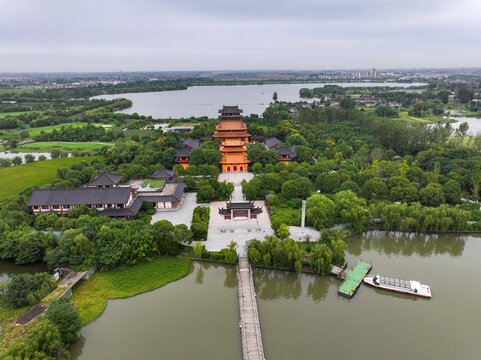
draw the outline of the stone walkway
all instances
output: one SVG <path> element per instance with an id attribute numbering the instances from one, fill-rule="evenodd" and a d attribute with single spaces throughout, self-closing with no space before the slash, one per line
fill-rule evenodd
<path id="1" fill-rule="evenodd" d="M 309 241 L 318 241 L 320 238 L 320 232 L 314 228 L 309 226 L 306 226 L 303 232 L 301 227 L 299 226 L 289 226 L 289 229 L 291 236 L 289 237 L 296 241 L 306 241 L 308 237 Z"/>
<path id="2" fill-rule="evenodd" d="M 225 207 L 226 202 L 212 202 L 210 205 L 210 216 L 208 238 L 204 244 L 207 250 L 212 251 L 218 251 L 227 247 L 233 241 L 237 243 L 237 252 L 240 254 L 247 252 L 247 242 L 253 239 L 263 240 L 268 235 L 274 235 L 271 225 L 270 218 L 265 205 L 264 201 L 254 201 L 255 205 L 260 207 L 264 210 L 258 217 L 257 221 L 252 219 L 224 221 L 222 216 L 219 215 L 218 211 L 220 207 Z M 232 195 L 233 201 L 244 201 L 241 184 L 242 180 L 248 181 L 254 177 L 253 173 L 241 172 L 237 173 L 231 172 L 225 172 L 220 174 L 218 180 L 223 181 L 225 180 L 234 184 L 234 191 Z"/>

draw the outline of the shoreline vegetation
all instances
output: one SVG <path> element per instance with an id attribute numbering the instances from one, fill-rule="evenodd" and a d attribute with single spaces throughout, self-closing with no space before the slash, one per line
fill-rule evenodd
<path id="1" fill-rule="evenodd" d="M 161 257 L 150 261 L 143 262 L 133 266 L 97 272 L 88 280 L 80 282 L 73 290 L 73 294 L 71 300 L 73 305 L 77 306 L 82 322 L 82 326 L 92 322 L 100 316 L 104 311 L 107 305 L 108 299 L 116 299 L 127 298 L 151 291 L 155 290 L 169 283 L 180 279 L 190 274 L 192 261 L 187 259 L 168 257 Z"/>

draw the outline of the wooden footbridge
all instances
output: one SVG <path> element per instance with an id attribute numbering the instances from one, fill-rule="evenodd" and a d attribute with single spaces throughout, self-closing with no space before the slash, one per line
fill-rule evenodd
<path id="1" fill-rule="evenodd" d="M 239 255 L 239 268 L 237 273 L 238 279 L 239 309 L 240 307 L 240 326 L 242 338 L 243 358 L 245 360 L 265 360 L 261 334 L 255 291 L 252 274 L 252 270 L 250 266 L 246 255 Z"/>

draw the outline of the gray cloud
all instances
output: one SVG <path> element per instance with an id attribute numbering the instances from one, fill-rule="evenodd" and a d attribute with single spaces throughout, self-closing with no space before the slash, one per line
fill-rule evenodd
<path id="1" fill-rule="evenodd" d="M 477 0 L 398 0 L 305 0 L 289 1 L 229 0 L 141 1 L 103 0 L 0 0 L 0 71 L 75 71 L 257 69 L 329 69 L 352 68 L 481 66 L 481 24 L 478 20 L 481 10 L 481 2 Z"/>

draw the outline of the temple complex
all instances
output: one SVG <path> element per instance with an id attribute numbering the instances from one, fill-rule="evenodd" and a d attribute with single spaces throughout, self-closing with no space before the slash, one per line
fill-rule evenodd
<path id="1" fill-rule="evenodd" d="M 247 148 L 245 144 L 249 141 L 250 136 L 247 131 L 247 127 L 242 121 L 242 110 L 237 107 L 239 106 L 223 106 L 223 109 L 219 110 L 220 116 L 219 115 L 220 124 L 217 125 L 213 137 L 221 139 L 222 143 L 220 150 L 223 156 L 222 160 L 220 162 L 223 172 L 236 171 L 247 171 L 247 168 L 249 161 L 246 156 Z"/>

